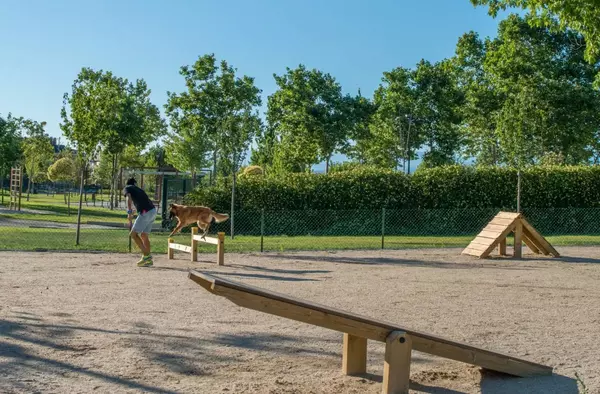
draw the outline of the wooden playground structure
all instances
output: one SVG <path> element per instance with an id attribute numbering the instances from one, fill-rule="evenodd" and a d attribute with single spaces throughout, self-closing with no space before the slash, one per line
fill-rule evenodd
<path id="1" fill-rule="evenodd" d="M 522 245 L 524 242 L 533 253 L 547 256 L 551 255 L 558 258 L 560 255 L 544 237 L 532 226 L 525 219 L 522 214 L 513 212 L 499 212 L 477 236 L 471 242 L 463 251 L 462 254 L 474 256 L 480 258 L 487 258 L 497 247 L 500 256 L 506 256 L 507 237 L 514 232 L 514 241 L 513 258 L 522 258 Z"/>
<path id="2" fill-rule="evenodd" d="M 10 194 L 9 209 L 14 210 L 21 211 L 21 203 L 22 187 L 23 175 L 21 167 L 15 167 L 11 169 L 10 179 L 10 183 L 9 196 Z"/>
<path id="3" fill-rule="evenodd" d="M 168 259 L 170 260 L 174 259 L 174 251 L 176 250 L 192 254 L 191 255 L 191 261 L 194 262 L 198 261 L 198 243 L 202 242 L 210 244 L 217 245 L 217 263 L 220 267 L 224 265 L 224 244 L 225 232 L 219 232 L 217 238 L 205 237 L 198 235 L 198 228 L 194 226 L 191 230 L 191 246 L 175 243 L 172 238 L 168 238 Z"/>
<path id="4" fill-rule="evenodd" d="M 553 368 L 508 355 L 498 353 L 413 330 L 408 329 L 395 324 L 373 319 L 255 287 L 190 270 L 188 277 L 209 292 L 226 298 L 239 306 L 341 332 L 343 337 L 342 372 L 348 375 L 358 375 L 366 373 L 367 359 L 367 340 L 373 340 L 385 343 L 383 386 L 382 393 L 409 393 L 411 354 L 413 350 L 482 367 L 486 369 L 520 377 L 528 377 L 552 374 Z"/>

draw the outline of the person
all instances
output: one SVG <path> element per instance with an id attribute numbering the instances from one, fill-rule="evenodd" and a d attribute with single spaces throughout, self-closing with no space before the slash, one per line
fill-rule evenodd
<path id="1" fill-rule="evenodd" d="M 124 196 L 127 197 L 127 211 L 129 224 L 131 229 L 130 236 L 142 252 L 142 258 L 136 265 L 140 267 L 149 267 L 153 265 L 149 236 L 155 219 L 157 215 L 157 211 L 154 205 L 145 192 L 137 186 L 137 181 L 133 177 L 127 180 L 126 186 L 123 191 Z M 138 214 L 138 215 L 132 227 L 131 223 L 133 217 L 132 202 Z"/>

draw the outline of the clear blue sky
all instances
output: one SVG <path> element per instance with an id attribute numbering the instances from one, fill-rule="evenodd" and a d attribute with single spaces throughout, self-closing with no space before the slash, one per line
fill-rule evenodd
<path id="1" fill-rule="evenodd" d="M 166 99 L 166 91 L 183 91 L 183 79 L 178 73 L 180 66 L 193 63 L 200 55 L 214 52 L 218 59 L 226 59 L 242 73 L 255 77 L 256 83 L 263 91 L 264 100 L 276 88 L 271 74 L 284 72 L 286 66 L 294 67 L 301 63 L 310 68 L 318 68 L 335 76 L 346 92 L 356 93 L 359 87 L 364 95 L 370 96 L 378 85 L 383 71 L 399 66 L 412 67 L 422 58 L 437 61 L 452 55 L 459 36 L 472 29 L 482 36 L 495 36 L 498 22 L 487 15 L 485 7 L 474 8 L 468 0 L 329 0 L 296 2 L 279 0 L 184 1 L 128 0 L 79 1 L 71 0 L 0 0 L 0 35 L 3 39 L 0 49 L 0 114 L 11 112 L 15 115 L 48 122 L 47 131 L 51 136 L 62 137 L 59 125 L 63 93 L 70 92 L 71 84 L 82 67 L 110 70 L 129 79 L 144 78 L 152 90 L 152 101 L 162 109 Z"/>

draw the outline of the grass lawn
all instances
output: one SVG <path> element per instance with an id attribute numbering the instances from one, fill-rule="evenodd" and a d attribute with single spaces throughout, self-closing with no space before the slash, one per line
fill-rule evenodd
<path id="1" fill-rule="evenodd" d="M 0 250 L 67 250 L 127 252 L 129 243 L 127 230 L 81 230 L 80 246 L 75 246 L 75 230 L 0 227 Z M 381 241 L 380 237 L 342 236 L 338 237 L 328 236 L 319 237 L 311 236 L 288 237 L 284 236 L 270 236 L 264 238 L 264 251 L 320 250 L 375 249 L 381 248 Z M 441 237 L 396 236 L 385 237 L 385 249 L 421 248 L 464 247 L 470 242 L 473 236 Z M 233 240 L 226 237 L 226 252 L 260 252 L 260 236 L 238 236 Z M 600 245 L 600 235 L 576 236 L 568 235 L 547 237 L 548 241 L 556 246 L 595 245 Z M 168 233 L 152 233 L 151 239 L 155 253 L 166 253 Z M 177 243 L 190 245 L 189 234 L 181 234 L 174 236 Z M 215 252 L 215 246 L 200 243 L 199 252 Z M 136 251 L 134 244 L 131 250 Z"/>
<path id="2" fill-rule="evenodd" d="M 77 223 L 78 196 L 72 196 L 70 208 L 64 201 L 64 195 L 59 195 L 49 196 L 45 194 L 30 194 L 30 201 L 26 201 L 26 195 L 24 195 L 21 201 L 22 208 L 48 212 L 44 214 L 29 213 L 9 214 L 1 214 L 0 218 L 8 218 L 18 220 L 26 220 L 49 221 L 61 223 Z M 88 206 L 84 200 L 82 208 L 82 223 L 93 222 L 99 222 L 122 223 L 126 222 L 126 211 L 122 208 L 118 208 L 114 210 L 100 206 L 100 202 L 98 198 L 95 207 L 88 195 Z M 155 222 L 160 223 L 161 219 L 158 215 Z M 5 204 L 8 204 L 8 197 L 5 196 Z M 107 196 L 104 202 L 106 207 Z"/>

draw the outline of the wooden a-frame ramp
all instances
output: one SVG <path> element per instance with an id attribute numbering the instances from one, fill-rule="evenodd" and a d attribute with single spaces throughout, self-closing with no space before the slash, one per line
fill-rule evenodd
<path id="1" fill-rule="evenodd" d="M 493 250 L 497 247 L 500 256 L 506 256 L 506 240 L 509 234 L 514 232 L 514 242 L 513 257 L 518 258 L 522 258 L 522 243 L 525 243 L 533 253 L 549 256 L 559 257 L 560 255 L 542 235 L 526 221 L 522 214 L 513 212 L 499 212 L 477 236 L 471 242 L 463 251 L 462 254 L 475 256 L 480 258 L 484 258 L 489 256 Z"/>
<path id="2" fill-rule="evenodd" d="M 213 294 L 225 297 L 239 306 L 314 325 L 338 331 L 343 333 L 343 372 L 348 375 L 366 374 L 367 354 L 367 340 L 374 340 L 386 343 L 382 393 L 408 393 L 410 372 L 411 352 L 413 350 L 479 366 L 486 369 L 522 377 L 527 377 L 552 374 L 552 367 L 535 363 L 508 355 L 498 353 L 413 330 L 391 323 L 372 319 L 292 297 L 195 271 L 189 271 L 189 278 Z"/>

